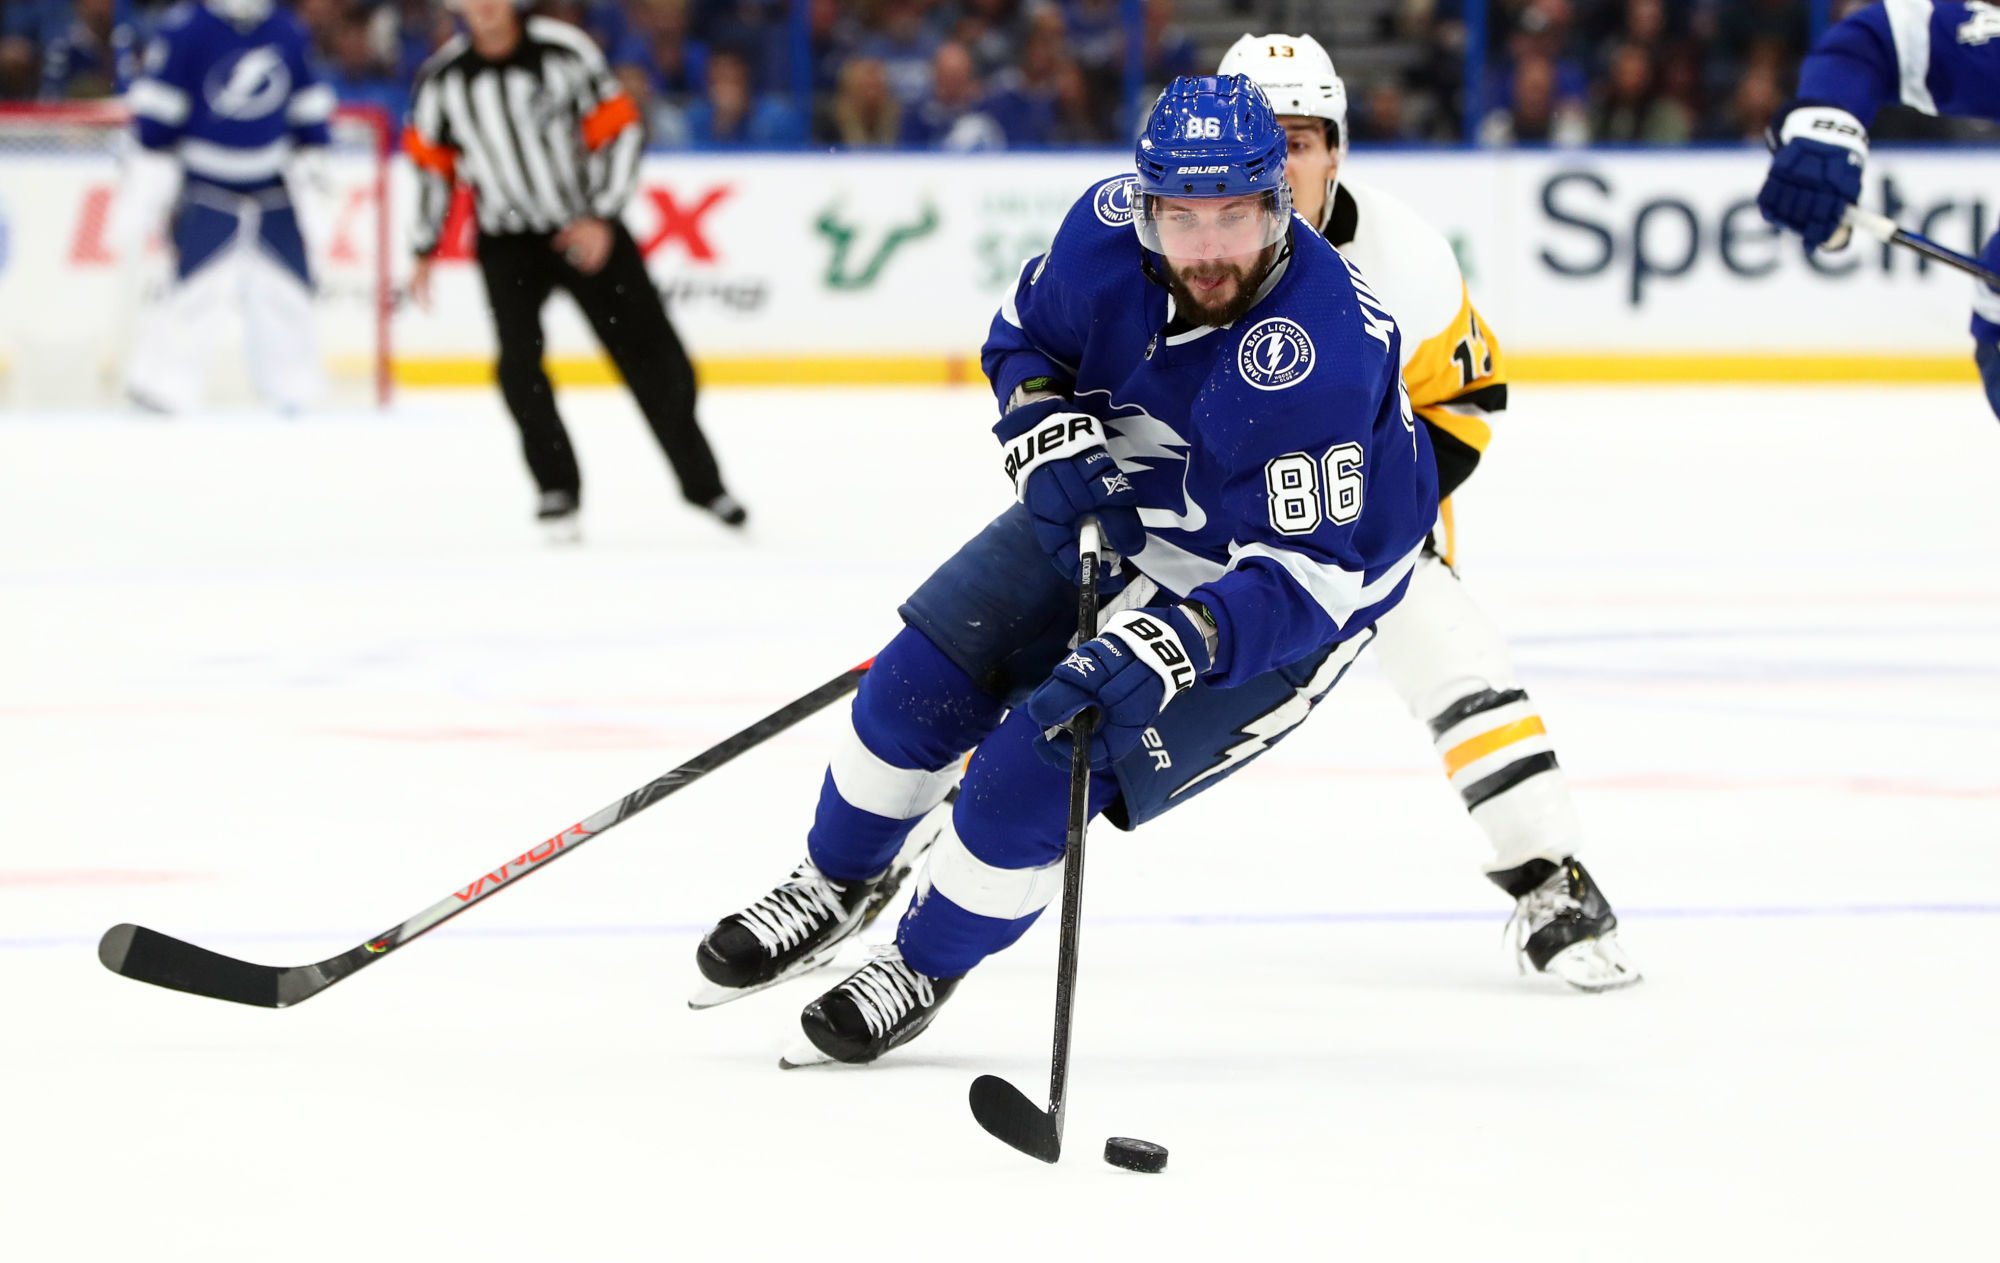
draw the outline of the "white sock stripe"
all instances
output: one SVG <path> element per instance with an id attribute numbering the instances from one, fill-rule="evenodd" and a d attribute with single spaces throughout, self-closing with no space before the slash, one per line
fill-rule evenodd
<path id="1" fill-rule="evenodd" d="M 921 885 L 937 891 L 965 910 L 979 915 L 1008 920 L 1017 919 L 1046 907 L 1061 889 L 1063 861 L 1040 868 L 1006 869 L 987 864 L 967 850 L 952 824 L 947 823 L 929 852 Z"/>
<path id="2" fill-rule="evenodd" d="M 829 768 L 836 790 L 844 801 L 862 811 L 894 820 L 919 818 L 943 801 L 958 777 L 957 760 L 938 771 L 897 768 L 867 749 L 850 722 L 830 759 Z"/>
<path id="3" fill-rule="evenodd" d="M 1560 769 L 1531 777 L 1469 810 L 1472 819 L 1487 835 L 1495 856 L 1489 871 L 1511 868 L 1536 857 L 1556 862 L 1580 849 L 1582 830 Z"/>

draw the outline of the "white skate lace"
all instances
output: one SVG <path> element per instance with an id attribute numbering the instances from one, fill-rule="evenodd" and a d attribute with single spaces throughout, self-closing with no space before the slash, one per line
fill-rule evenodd
<path id="1" fill-rule="evenodd" d="M 761 898 L 740 913 L 740 918 L 768 953 L 774 957 L 781 951 L 795 945 L 828 920 L 838 920 L 847 914 L 840 897 L 847 888 L 826 878 L 809 860 L 796 869 L 787 883 Z"/>
<path id="2" fill-rule="evenodd" d="M 855 1003 L 873 1037 L 882 1037 L 914 1006 L 929 1007 L 935 1003 L 935 994 L 929 977 L 910 968 L 901 958 L 899 949 L 892 943 L 874 949 L 867 965 L 840 986 Z"/>
<path id="3" fill-rule="evenodd" d="M 1566 863 L 1541 885 L 1519 898 L 1514 911 L 1503 930 L 1503 941 L 1509 942 L 1517 957 L 1517 968 L 1524 974 L 1527 970 L 1526 945 L 1532 935 L 1566 911 L 1580 910 L 1582 905 L 1571 892 L 1570 868 Z"/>

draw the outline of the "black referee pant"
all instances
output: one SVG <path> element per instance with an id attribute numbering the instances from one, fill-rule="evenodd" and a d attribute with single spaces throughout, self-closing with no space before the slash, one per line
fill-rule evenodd
<path id="1" fill-rule="evenodd" d="M 552 234 L 478 235 L 477 254 L 500 346 L 496 372 L 503 397 L 520 432 L 525 459 L 540 491 L 580 493 L 580 471 L 543 363 L 545 340 L 540 313 L 554 288 L 561 285 L 577 301 L 623 378 L 671 464 L 687 501 L 702 505 L 724 493 L 716 460 L 695 418 L 696 385 L 692 365 L 669 320 L 635 241 L 619 219 L 609 220 L 614 242 L 605 265 L 592 275 L 583 274 L 551 246 Z"/>

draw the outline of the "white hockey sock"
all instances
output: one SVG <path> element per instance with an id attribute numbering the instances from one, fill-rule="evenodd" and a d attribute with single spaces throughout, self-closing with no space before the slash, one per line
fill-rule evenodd
<path id="1" fill-rule="evenodd" d="M 852 723 L 851 717 L 829 762 L 829 772 L 839 796 L 853 808 L 892 820 L 919 819 L 943 801 L 960 775 L 959 761 L 955 758 L 941 770 L 906 769 L 889 764 L 866 747 Z"/>
<path id="2" fill-rule="evenodd" d="M 1437 558 L 1427 556 L 1414 570 L 1405 599 L 1379 622 L 1374 653 L 1413 715 L 1428 724 L 1448 778 L 1493 846 L 1492 872 L 1507 869 L 1537 857 L 1558 861 L 1576 850 L 1581 832 L 1565 780 L 1539 713 L 1515 680 L 1512 665 L 1498 631 L 1476 606 L 1454 573 Z"/>

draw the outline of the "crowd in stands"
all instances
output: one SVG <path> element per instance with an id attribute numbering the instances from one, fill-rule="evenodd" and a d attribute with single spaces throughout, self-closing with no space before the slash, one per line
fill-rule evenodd
<path id="1" fill-rule="evenodd" d="M 1355 139 L 1408 142 L 1475 137 L 1480 144 L 1583 144 L 1680 145 L 1692 142 L 1762 144 L 1766 127 L 1795 91 L 1798 67 L 1811 42 L 1812 6 L 1802 0 L 1491 0 L 1486 4 L 1487 38 L 1478 91 L 1466 90 L 1464 4 L 1481 0 L 1400 0 L 1395 10 L 1394 37 L 1423 56 L 1400 74 L 1365 85 L 1355 101 Z M 1931 139 L 1979 131 L 1890 107 L 1872 131 L 1878 139 Z M 1826 20 L 1836 21 L 1872 0 L 1830 0 Z"/>
<path id="2" fill-rule="evenodd" d="M 1125 99 L 1127 53 L 1119 0 L 808 0 L 804 39 L 794 30 L 790 0 L 541 0 L 535 11 L 576 24 L 595 38 L 646 118 L 655 145 L 698 148 L 901 147 L 969 150 L 1110 144 L 1122 139 L 1132 104 Z M 71 99 L 110 96 L 135 74 L 146 31 L 167 8 L 137 0 L 0 0 L 0 99 Z M 455 19 L 439 0 L 291 0 L 314 37 L 326 75 L 343 101 L 402 113 L 417 69 L 455 30 Z M 1174 76 L 1202 69 L 1195 44 L 1174 25 L 1173 0 L 1145 0 L 1141 63 L 1150 94 Z"/>
<path id="3" fill-rule="evenodd" d="M 1221 49 L 1201 49 L 1177 23 L 1173 0 L 1143 0 L 1138 91 L 1130 94 L 1121 0 L 804 0 L 804 32 L 795 28 L 793 0 L 540 0 L 537 11 L 581 26 L 602 46 L 660 146 L 710 149 L 831 147 L 975 150 L 1121 144 L 1146 100 L 1174 75 L 1210 70 Z M 1811 34 L 1804 0 L 1368 0 L 1381 15 L 1376 41 L 1399 49 L 1395 67 L 1350 74 L 1351 126 L 1356 143 L 1457 142 L 1471 135 L 1484 144 L 1757 142 L 1773 113 L 1788 99 Z M 111 96 L 135 74 L 147 28 L 166 10 L 162 0 L 0 0 L 0 99 L 71 99 Z M 416 70 L 457 27 L 441 0 L 290 0 L 314 36 L 328 77 L 343 100 L 401 114 Z M 1313 5 L 1221 0 L 1249 31 L 1315 10 Z M 1486 4 L 1486 57 L 1468 76 L 1464 5 Z M 1949 131 L 1932 120 L 1890 119 L 1885 134 L 1925 137 Z M 1834 18 L 1867 0 L 1832 0 Z"/>

